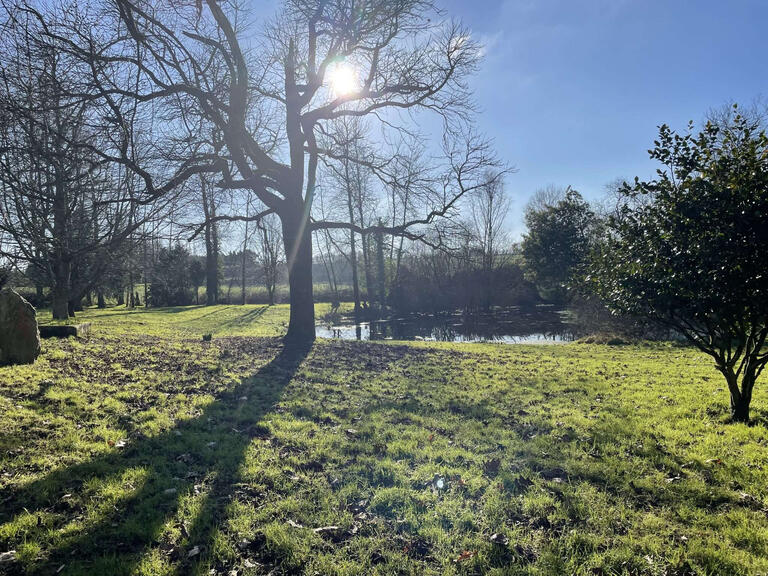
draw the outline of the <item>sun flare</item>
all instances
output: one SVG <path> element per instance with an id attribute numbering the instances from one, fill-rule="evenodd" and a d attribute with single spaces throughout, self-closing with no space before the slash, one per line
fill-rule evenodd
<path id="1" fill-rule="evenodd" d="M 338 63 L 329 70 L 329 75 L 330 89 L 334 97 L 342 97 L 351 95 L 357 92 L 360 88 L 359 78 L 356 69 L 347 63 Z"/>

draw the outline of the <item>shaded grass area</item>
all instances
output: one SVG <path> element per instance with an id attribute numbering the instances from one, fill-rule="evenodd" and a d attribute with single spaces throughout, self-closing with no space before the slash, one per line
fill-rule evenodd
<path id="1" fill-rule="evenodd" d="M 156 311 L 95 319 L 91 340 L 45 341 L 43 355 L 33 367 L 0 368 L 0 552 L 16 550 L 15 560 L 0 564 L 0 574 L 25 574 L 250 574 L 628 574 L 759 574 L 768 572 L 766 393 L 758 388 L 754 401 L 757 426 L 726 424 L 727 393 L 708 359 L 691 349 L 666 346 L 609 347 L 596 345 L 526 346 L 440 344 L 393 344 L 319 341 L 310 349 L 286 350 L 277 338 L 223 337 L 202 343 L 196 333 L 204 326 L 215 334 L 278 331 L 263 312 L 242 326 L 226 327 L 234 319 L 224 306 L 219 315 L 203 316 L 205 310 Z M 173 326 L 171 317 L 188 318 Z"/>

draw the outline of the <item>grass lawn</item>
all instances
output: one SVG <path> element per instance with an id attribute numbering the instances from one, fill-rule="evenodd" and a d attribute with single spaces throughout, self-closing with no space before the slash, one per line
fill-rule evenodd
<path id="1" fill-rule="evenodd" d="M 553 346 L 368 343 L 319 341 L 310 349 L 285 351 L 278 338 L 287 321 L 287 307 L 230 306 L 129 312 L 114 310 L 85 312 L 81 317 L 94 323 L 90 340 L 44 340 L 42 355 L 33 366 L 0 368 L 0 555 L 0 574 L 222 574 L 389 575 L 404 574 L 755 575 L 768 573 L 768 392 L 758 383 L 753 402 L 756 426 L 726 424 L 727 392 L 710 359 L 691 349 L 664 345 L 617 347 L 573 344 Z M 204 332 L 214 334 L 212 343 L 200 340 Z"/>

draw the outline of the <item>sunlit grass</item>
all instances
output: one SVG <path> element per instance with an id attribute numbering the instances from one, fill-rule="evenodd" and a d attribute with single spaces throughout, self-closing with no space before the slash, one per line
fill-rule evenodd
<path id="1" fill-rule="evenodd" d="M 284 358 L 269 364 L 282 347 L 277 339 L 227 339 L 229 335 L 278 335 L 287 318 L 287 308 L 233 307 L 139 311 L 88 311 L 81 316 L 94 323 L 91 340 L 46 340 L 35 366 L 0 368 L 0 551 L 16 550 L 16 561 L 0 565 L 0 573 L 85 574 L 366 574 L 626 575 L 759 574 L 768 572 L 767 392 L 758 384 L 754 401 L 755 426 L 727 424 L 727 392 L 709 359 L 692 349 L 666 345 L 613 347 L 594 345 L 540 346 L 414 343 L 409 345 L 318 341 L 300 365 Z M 215 334 L 211 344 L 199 338 L 205 332 Z"/>
<path id="2" fill-rule="evenodd" d="M 194 306 L 145 309 L 141 307 L 130 309 L 123 306 L 116 306 L 103 309 L 87 308 L 65 323 L 75 324 L 87 322 L 92 323 L 92 328 L 100 331 L 102 335 L 117 335 L 124 334 L 188 338 L 199 338 L 206 333 L 216 336 L 281 336 L 287 331 L 289 308 L 287 304 L 271 305 L 242 305 Z M 317 303 L 315 306 L 317 318 L 321 319 L 331 311 L 331 303 Z M 39 311 L 39 323 L 44 324 L 53 323 L 49 309 Z M 351 303 L 343 303 L 338 310 L 342 313 L 352 311 Z"/>

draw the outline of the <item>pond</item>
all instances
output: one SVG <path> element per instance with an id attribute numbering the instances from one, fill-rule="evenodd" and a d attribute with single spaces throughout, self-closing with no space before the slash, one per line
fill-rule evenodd
<path id="1" fill-rule="evenodd" d="M 572 323 L 567 310 L 551 305 L 497 308 L 491 311 L 467 313 L 459 311 L 451 313 L 401 315 L 375 321 L 355 323 L 353 317 L 345 318 L 336 323 L 318 322 L 316 329 L 316 337 L 352 340 L 417 340 L 451 342 L 485 342 L 550 344 L 574 341 L 584 334 Z"/>

